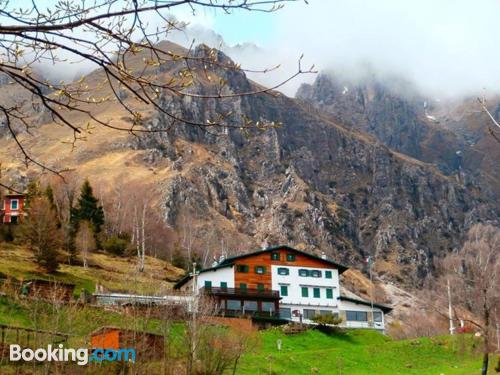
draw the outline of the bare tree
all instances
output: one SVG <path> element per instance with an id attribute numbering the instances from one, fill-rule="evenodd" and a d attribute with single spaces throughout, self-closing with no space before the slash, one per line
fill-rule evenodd
<path id="1" fill-rule="evenodd" d="M 58 177 L 53 175 L 49 177 L 47 183 L 52 187 L 53 195 L 53 204 L 55 208 L 57 219 L 61 229 L 64 248 L 67 250 L 71 250 L 72 245 L 71 244 L 72 239 L 71 236 L 71 211 L 75 203 L 79 190 L 81 184 L 80 180 L 75 173 L 67 173 L 64 174 L 64 181 Z"/>
<path id="2" fill-rule="evenodd" d="M 477 224 L 470 229 L 467 240 L 460 251 L 450 255 L 443 261 L 444 279 L 449 280 L 452 292 L 452 300 L 455 307 L 455 313 L 456 317 L 476 327 L 481 333 L 483 340 L 483 357 L 482 374 L 486 375 L 488 370 L 489 354 L 494 351 L 496 326 L 499 322 L 498 309 L 500 302 L 500 262 L 499 258 L 500 250 L 500 229 L 489 225 Z M 462 306 L 463 310 L 458 308 Z"/>
<path id="3" fill-rule="evenodd" d="M 96 246 L 95 242 L 94 233 L 91 223 L 87 221 L 81 221 L 79 225 L 75 240 L 76 248 L 80 253 L 82 257 L 83 263 L 84 268 L 88 268 L 88 260 L 90 251 L 95 250 Z"/>
<path id="4" fill-rule="evenodd" d="M 196 52 L 193 48 L 175 48 L 159 43 L 169 39 L 172 32 L 186 26 L 169 15 L 175 10 L 184 7 L 195 13 L 202 9 L 214 9 L 227 13 L 238 9 L 263 12 L 273 12 L 281 8 L 285 2 L 291 2 L 296 0 L 229 0 L 225 1 L 201 0 L 127 0 L 61 1 L 49 9 L 42 1 L 33 0 L 23 8 L 11 1 L 0 1 L 0 11 L 3 21 L 0 27 L 0 76 L 24 95 L 24 102 L 14 100 L 0 105 L 3 124 L 22 154 L 26 163 L 57 173 L 57 168 L 45 164 L 32 155 L 19 135 L 23 132 L 30 134 L 38 125 L 39 113 L 44 113 L 45 118 L 69 130 L 72 135 L 71 145 L 82 139 L 96 126 L 129 132 L 133 134 L 160 132 L 177 125 L 187 125 L 206 130 L 216 127 L 242 129 L 275 127 L 279 124 L 229 113 L 217 113 L 211 118 L 186 118 L 161 104 L 165 96 L 218 101 L 258 94 L 275 94 L 274 90 L 299 75 L 312 72 L 313 67 L 303 70 L 300 58 L 297 71 L 285 80 L 271 88 L 246 87 L 239 91 L 230 90 L 222 74 L 214 74 L 209 71 L 230 72 L 246 71 L 237 64 L 222 60 L 216 51 L 207 47 Z M 69 83 L 45 79 L 41 73 L 43 64 L 79 63 L 83 61 L 98 70 L 96 74 Z M 118 125 L 100 115 L 96 107 L 105 102 L 115 102 L 127 115 L 131 126 Z M 145 107 L 160 111 L 168 121 L 166 129 L 153 130 L 143 126 Z M 196 94 L 191 88 L 202 81 L 209 84 L 210 91 Z M 75 123 L 70 114 L 78 114 L 85 125 Z M 175 64 L 177 73 L 165 76 L 157 73 L 170 71 Z M 265 74 L 275 68 L 259 71 Z"/>
<path id="5" fill-rule="evenodd" d="M 486 115 L 488 116 L 491 121 L 492 125 L 494 125 L 494 128 L 490 126 L 488 127 L 488 131 L 491 136 L 499 143 L 500 143 L 500 136 L 498 133 L 500 130 L 500 124 L 495 117 L 489 110 L 487 106 L 486 99 L 484 96 L 483 98 L 479 98 L 477 99 L 481 108 Z"/>

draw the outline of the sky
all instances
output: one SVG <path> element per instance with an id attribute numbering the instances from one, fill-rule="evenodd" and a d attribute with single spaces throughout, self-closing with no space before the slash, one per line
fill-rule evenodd
<path id="1" fill-rule="evenodd" d="M 299 56 L 304 53 L 303 67 L 314 64 L 319 71 L 329 71 L 345 79 L 356 80 L 372 73 L 385 79 L 401 78 L 408 81 L 425 94 L 437 97 L 474 96 L 484 92 L 500 93 L 500 0 L 308 0 L 286 1 L 284 9 L 272 13 L 238 10 L 228 14 L 208 8 L 198 8 L 195 14 L 187 7 L 177 7 L 173 14 L 177 19 L 188 22 L 188 31 L 184 37 L 185 44 L 190 44 L 192 38 L 219 48 L 220 40 L 214 37 L 214 31 L 224 39 L 227 53 L 244 67 L 251 69 L 263 69 L 281 64 L 280 70 L 262 75 L 251 75 L 252 79 L 271 87 L 295 73 Z M 302 82 L 313 82 L 315 75 L 304 75 L 281 88 L 284 93 L 292 97 Z M 239 43 L 253 43 L 260 48 L 229 48 Z M 49 7 L 57 0 L 38 0 L 39 4 Z M 61 74 L 62 68 L 54 67 L 54 74 Z M 18 0 L 20 4 L 31 4 L 31 0 Z M 184 38 L 177 38 L 178 43 Z"/>
<path id="2" fill-rule="evenodd" d="M 252 64 L 269 61 L 270 65 L 281 62 L 284 71 L 275 78 L 275 82 L 295 70 L 297 58 L 304 52 L 306 65 L 315 64 L 321 71 L 330 70 L 354 79 L 367 70 L 385 77 L 398 76 L 411 81 L 422 91 L 438 96 L 475 95 L 483 90 L 500 92 L 500 0 L 310 0 L 308 5 L 303 1 L 286 4 L 285 8 L 272 14 L 243 11 L 237 11 L 230 15 L 204 10 L 188 20 L 193 25 L 199 25 L 219 33 L 229 45 L 246 42 L 254 43 L 264 50 L 261 56 L 235 56 L 246 60 L 240 62 Z M 300 81 L 283 90 L 292 96 Z M 265 77 L 264 83 L 271 84 L 274 79 Z M 311 81 L 311 77 L 305 77 L 301 80 Z"/>

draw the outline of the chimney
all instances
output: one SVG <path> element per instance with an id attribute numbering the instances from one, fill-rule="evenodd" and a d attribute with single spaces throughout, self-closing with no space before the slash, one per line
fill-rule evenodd
<path id="1" fill-rule="evenodd" d="M 327 258 L 326 253 L 325 252 L 321 252 L 321 259 L 322 259 L 326 260 Z"/>

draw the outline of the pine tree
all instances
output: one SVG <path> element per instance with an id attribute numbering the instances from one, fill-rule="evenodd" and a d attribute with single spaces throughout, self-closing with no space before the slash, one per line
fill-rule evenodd
<path id="1" fill-rule="evenodd" d="M 31 180 L 28 184 L 26 189 L 25 200 L 24 204 L 26 208 L 28 208 L 30 204 L 31 201 L 42 196 L 42 193 L 40 183 L 38 180 Z"/>
<path id="2" fill-rule="evenodd" d="M 97 247 L 100 247 L 99 239 L 98 236 L 104 223 L 104 212 L 102 206 L 99 205 L 98 199 L 94 196 L 92 188 L 87 178 L 81 188 L 81 193 L 76 205 L 72 210 L 71 215 L 72 231 L 73 239 L 79 228 L 79 223 L 85 220 L 91 223 Z"/>
<path id="3" fill-rule="evenodd" d="M 57 248 L 60 246 L 60 233 L 57 227 L 55 214 L 51 207 L 50 203 L 46 197 L 42 196 L 33 198 L 30 203 L 29 212 L 28 216 L 20 225 L 21 238 L 30 248 L 34 252 L 37 263 L 48 272 L 53 272 L 57 269 L 59 264 Z"/>

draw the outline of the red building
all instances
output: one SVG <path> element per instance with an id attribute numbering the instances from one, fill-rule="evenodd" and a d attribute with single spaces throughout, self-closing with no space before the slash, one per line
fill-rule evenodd
<path id="1" fill-rule="evenodd" d="M 0 207 L 0 215 L 2 223 L 18 223 L 24 215 L 24 211 L 25 195 L 21 194 L 5 194 L 2 199 L 2 204 Z"/>

